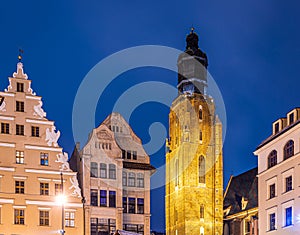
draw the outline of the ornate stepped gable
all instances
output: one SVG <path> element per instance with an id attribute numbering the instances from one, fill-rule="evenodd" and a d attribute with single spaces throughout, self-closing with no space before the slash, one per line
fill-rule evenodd
<path id="1" fill-rule="evenodd" d="M 0 200 L 1 208 L 0 213 L 5 213 L 6 217 L 0 216 L 0 232 L 21 234 L 28 233 L 35 235 L 43 233 L 39 229 L 46 231 L 60 230 L 61 226 L 61 218 L 57 219 L 61 214 L 58 209 L 59 204 L 56 201 L 57 185 L 61 183 L 61 173 L 63 174 L 64 188 L 64 194 L 68 200 L 65 206 L 66 211 L 69 210 L 74 214 L 74 228 L 69 226 L 75 234 L 79 234 L 83 232 L 82 220 L 81 222 L 82 214 L 81 191 L 76 177 L 77 173 L 72 171 L 69 166 L 68 159 L 68 154 L 64 152 L 58 143 L 60 132 L 55 129 L 54 121 L 46 119 L 47 113 L 43 110 L 42 96 L 37 96 L 31 87 L 31 80 L 28 79 L 28 75 L 24 73 L 23 62 L 17 63 L 17 71 L 13 73 L 13 76 L 8 78 L 9 82 L 8 86 L 0 95 L 2 103 L 0 105 L 0 176 L 1 174 Z M 16 215 L 14 215 L 15 208 L 21 208 L 23 218 L 19 224 L 26 226 L 15 227 L 11 227 L 16 221 Z M 47 226 L 39 226 L 41 222 L 39 218 L 41 210 L 48 211 L 45 222 Z M 18 193 L 15 185 L 17 181 L 22 183 L 21 193 Z"/>

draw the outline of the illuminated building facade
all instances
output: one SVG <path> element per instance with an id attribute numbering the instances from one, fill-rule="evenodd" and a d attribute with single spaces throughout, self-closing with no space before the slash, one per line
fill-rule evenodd
<path id="1" fill-rule="evenodd" d="M 299 136 L 300 138 L 300 109 L 296 108 L 287 113 L 286 118 L 281 118 L 274 122 L 272 126 L 273 131 L 272 135 L 265 140 L 259 145 L 254 153 L 258 156 L 258 176 L 259 198 L 259 234 L 275 234 L 277 235 L 298 234 L 300 230 L 300 149 Z"/>
<path id="2" fill-rule="evenodd" d="M 1 92 L 0 119 L 1 128 L 0 137 L 0 234 L 28 234 L 32 235 L 49 234 L 60 234 L 63 227 L 66 234 L 83 234 L 83 212 L 81 198 L 81 194 L 76 177 L 77 173 L 70 170 L 68 162 L 68 156 L 57 143 L 61 132 L 55 130 L 54 121 L 47 120 L 46 113 L 42 107 L 42 98 L 32 91 L 31 82 L 23 70 L 23 65 L 20 61 L 17 65 L 17 70 L 9 80 L 9 85 L 5 91 Z M 61 182 L 63 182 L 63 193 L 66 201 L 64 204 L 64 221 L 62 218 L 62 206 L 57 202 L 57 198 L 61 193 L 62 186 Z M 61 181 L 61 172 L 63 178 Z"/>
<path id="3" fill-rule="evenodd" d="M 222 152 L 222 125 L 215 113 L 215 105 L 212 97 L 206 94 L 207 80 L 207 73 L 206 69 L 208 64 L 206 54 L 199 49 L 198 44 L 198 35 L 192 30 L 186 39 L 186 51 L 178 57 L 178 89 L 179 93 L 176 99 L 173 101 L 169 115 L 169 138 L 167 142 L 166 165 L 166 195 L 165 199 L 166 207 L 166 235 L 183 235 L 187 234 L 192 235 L 196 234 L 205 235 L 221 235 L 223 230 L 223 175 Z"/>
<path id="4" fill-rule="evenodd" d="M 129 125 L 119 113 L 111 113 L 97 128 L 93 129 L 89 136 L 87 143 L 81 150 L 78 143 L 70 160 L 71 169 L 78 170 L 80 177 L 80 183 L 85 200 L 84 210 L 85 212 L 85 228 L 86 234 L 97 235 L 109 235 L 117 230 L 124 230 L 141 234 L 150 235 L 150 176 L 155 171 L 154 167 L 150 165 L 150 159 L 143 148 L 141 140 L 138 138 Z"/>

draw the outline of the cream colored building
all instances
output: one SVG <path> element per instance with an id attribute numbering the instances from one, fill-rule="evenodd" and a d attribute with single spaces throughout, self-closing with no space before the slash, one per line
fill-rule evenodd
<path id="1" fill-rule="evenodd" d="M 147 235 L 150 235 L 150 176 L 155 171 L 154 167 L 150 165 L 150 160 L 143 148 L 141 140 L 138 138 L 129 125 L 119 113 L 111 113 L 97 128 L 93 129 L 89 136 L 87 144 L 80 151 L 78 143 L 75 149 L 70 160 L 71 169 L 78 170 L 80 177 L 80 183 L 85 200 L 84 210 L 85 212 L 85 228 L 86 234 L 97 235 L 108 235 L 116 230 L 124 230 Z"/>
<path id="2" fill-rule="evenodd" d="M 6 90 L 0 93 L 2 102 L 0 106 L 0 121 L 1 125 L 0 140 L 0 234 L 9 235 L 25 235 L 59 234 L 62 227 L 62 207 L 57 201 L 57 195 L 61 194 L 61 171 L 63 174 L 63 186 L 66 203 L 64 204 L 65 208 L 64 219 L 65 234 L 83 234 L 83 212 L 81 200 L 81 194 L 76 177 L 76 172 L 71 171 L 67 162 L 68 156 L 57 143 L 60 133 L 55 129 L 54 122 L 47 119 L 46 114 L 42 107 L 42 98 L 35 93 L 31 87 L 31 82 L 23 70 L 23 65 L 20 61 L 17 65 L 17 70 L 9 80 L 9 84 Z"/>
<path id="3" fill-rule="evenodd" d="M 259 198 L 259 234 L 274 234 L 282 235 L 299 234 L 300 228 L 300 168 L 300 109 L 296 108 L 288 113 L 285 118 L 281 118 L 274 122 L 272 126 L 273 131 L 271 136 L 266 139 L 259 145 L 254 153 L 258 156 L 258 176 Z"/>
<path id="4" fill-rule="evenodd" d="M 215 104 L 212 97 L 206 94 L 207 80 L 207 73 L 206 69 L 208 64 L 206 54 L 199 49 L 198 44 L 198 35 L 192 31 L 186 38 L 187 45 L 185 53 L 179 54 L 178 63 L 178 88 L 179 94 L 173 102 L 171 108 L 169 115 L 169 138 L 167 142 L 166 165 L 166 195 L 165 199 L 166 207 L 166 235 L 183 235 L 187 234 L 192 235 L 221 235 L 223 230 L 223 171 L 222 148 L 222 125 L 215 112 Z"/>

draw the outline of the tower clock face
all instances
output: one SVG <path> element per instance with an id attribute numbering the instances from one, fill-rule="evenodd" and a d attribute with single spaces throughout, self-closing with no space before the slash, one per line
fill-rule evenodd
<path id="1" fill-rule="evenodd" d="M 192 94 L 194 91 L 194 85 L 192 84 L 187 84 L 183 85 L 183 93 L 186 94 Z"/>

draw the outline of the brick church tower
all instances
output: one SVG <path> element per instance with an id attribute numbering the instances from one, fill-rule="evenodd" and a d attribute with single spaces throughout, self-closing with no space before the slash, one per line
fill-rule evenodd
<path id="1" fill-rule="evenodd" d="M 166 165 L 166 229 L 167 235 L 183 235 L 187 234 L 192 235 L 222 235 L 223 201 L 223 180 L 222 145 L 222 125 L 215 112 L 215 104 L 213 98 L 206 93 L 207 83 L 207 70 L 208 62 L 206 54 L 199 49 L 198 44 L 198 35 L 192 30 L 186 38 L 186 51 L 178 57 L 178 95 L 172 104 L 169 115 L 169 138 L 167 142 Z"/>

